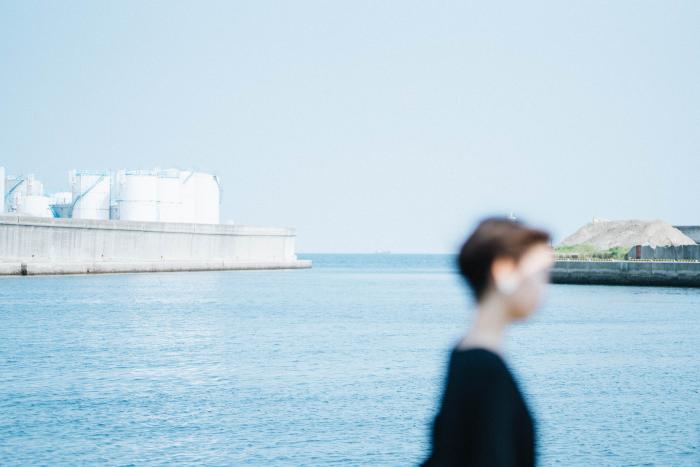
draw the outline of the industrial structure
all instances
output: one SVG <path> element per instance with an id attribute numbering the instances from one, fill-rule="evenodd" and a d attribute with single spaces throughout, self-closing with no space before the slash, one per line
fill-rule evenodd
<path id="1" fill-rule="evenodd" d="M 295 251 L 296 232 L 291 228 L 257 227 L 220 223 L 221 187 L 217 176 L 195 171 L 174 169 L 99 171 L 74 170 L 69 172 L 69 190 L 46 195 L 42 183 L 32 175 L 6 176 L 4 168 L 0 167 L 0 275 L 14 275 L 134 272 L 258 269 L 291 269 L 311 267 L 311 261 L 297 259 Z"/>
<path id="2" fill-rule="evenodd" d="M 69 191 L 55 193 L 50 196 L 44 194 L 43 184 L 32 175 L 6 176 L 4 169 L 0 167 L 1 194 L 0 212 L 29 216 L 100 220 L 120 220 L 146 222 L 162 222 L 220 224 L 220 182 L 217 176 L 197 171 L 172 169 L 99 171 L 73 170 L 69 172 Z"/>
<path id="3" fill-rule="evenodd" d="M 3 204 L 5 212 L 14 212 L 37 217 L 52 217 L 52 213 L 50 207 L 50 197 L 44 196 L 43 189 L 43 184 L 32 175 L 22 176 L 6 176 L 2 168 L 3 189 Z"/>

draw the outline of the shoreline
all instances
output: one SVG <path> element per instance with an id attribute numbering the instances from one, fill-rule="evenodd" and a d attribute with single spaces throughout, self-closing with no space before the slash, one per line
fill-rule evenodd
<path id="1" fill-rule="evenodd" d="M 255 270 L 277 270 L 308 269 L 312 267 L 312 260 L 294 260 L 296 261 L 272 262 L 243 262 L 221 261 L 111 261 L 85 262 L 56 262 L 34 261 L 0 261 L 0 276 L 70 275 L 91 274 L 134 273 L 177 272 Z"/>

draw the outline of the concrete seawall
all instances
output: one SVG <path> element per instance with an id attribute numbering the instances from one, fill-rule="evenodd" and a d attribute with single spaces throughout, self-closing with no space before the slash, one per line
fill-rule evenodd
<path id="1" fill-rule="evenodd" d="M 0 215 L 0 275 L 19 274 L 53 274 L 135 272 L 259 269 L 294 269 L 311 267 L 311 262 L 298 260 L 295 253 L 296 235 L 294 229 L 232 225 L 196 224 L 60 219 Z"/>
<path id="2" fill-rule="evenodd" d="M 11 262 L 0 262 L 0 276 L 7 275 L 51 275 L 74 274 L 98 274 L 152 272 L 184 272 L 226 270 L 259 270 L 282 269 L 302 269 L 311 267 L 311 260 L 298 260 L 292 263 L 288 262 L 273 263 L 269 262 L 253 263 L 231 262 L 221 261 L 199 262 L 158 261 L 148 262 L 116 262 L 112 261 L 90 262 L 59 262 L 55 263 L 37 262 L 27 262 L 23 263 Z"/>
<path id="3" fill-rule="evenodd" d="M 569 284 L 635 285 L 656 286 L 700 287 L 700 262 L 664 261 L 597 261 L 575 260 L 557 260 L 552 271 L 551 279 L 552 283 Z"/>

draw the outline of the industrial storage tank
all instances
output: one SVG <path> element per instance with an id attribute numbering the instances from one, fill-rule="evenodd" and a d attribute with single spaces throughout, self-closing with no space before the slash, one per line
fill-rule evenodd
<path id="1" fill-rule="evenodd" d="M 11 213 L 16 212 L 17 208 L 24 196 L 26 196 L 27 186 L 25 177 L 21 176 L 6 176 L 4 179 L 4 198 L 3 206 L 4 212 Z"/>
<path id="2" fill-rule="evenodd" d="M 117 174 L 118 188 L 118 192 L 117 203 L 119 215 L 119 219 L 130 221 L 144 221 L 153 222 L 158 221 L 158 175 L 156 171 L 122 171 Z"/>
<path id="3" fill-rule="evenodd" d="M 16 212 L 23 215 L 35 217 L 53 217 L 53 214 L 50 208 L 50 199 L 48 196 L 38 195 L 28 195 L 23 198 Z"/>
<path id="4" fill-rule="evenodd" d="M 108 220 L 110 212 L 111 177 L 108 171 L 78 171 L 74 170 L 69 172 L 69 178 L 72 194 L 72 198 L 71 217 L 78 219 L 93 219 Z"/>
<path id="5" fill-rule="evenodd" d="M 5 177 L 5 185 L 7 198 L 8 196 L 14 194 L 21 194 L 21 196 L 32 195 L 43 195 L 43 184 L 35 178 L 33 174 L 27 174 L 29 175 L 11 176 Z"/>
<path id="6" fill-rule="evenodd" d="M 5 184 L 5 188 L 3 188 L 4 208 L 5 212 L 37 217 L 52 217 L 52 214 L 48 206 L 50 201 L 48 197 L 43 197 L 43 184 L 30 174 L 25 176 L 19 176 L 3 177 Z"/>
<path id="7" fill-rule="evenodd" d="M 220 185 L 219 178 L 214 175 L 201 173 L 198 181 L 197 190 L 197 195 L 199 204 L 197 214 L 196 223 L 220 224 Z"/>
<path id="8" fill-rule="evenodd" d="M 72 192 L 58 192 L 51 195 L 51 200 L 50 207 L 54 217 L 59 218 L 71 218 L 72 198 Z"/>
<path id="9" fill-rule="evenodd" d="M 179 169 L 167 169 L 158 173 L 158 220 L 162 222 L 182 222 L 182 201 L 181 192 L 182 182 Z"/>
<path id="10" fill-rule="evenodd" d="M 199 172 L 181 172 L 182 184 L 182 222 L 218 224 L 220 217 L 220 185 L 218 177 L 213 175 Z"/>
<path id="11" fill-rule="evenodd" d="M 72 204 L 73 196 L 72 197 L 72 192 L 56 192 L 51 196 L 53 204 Z"/>

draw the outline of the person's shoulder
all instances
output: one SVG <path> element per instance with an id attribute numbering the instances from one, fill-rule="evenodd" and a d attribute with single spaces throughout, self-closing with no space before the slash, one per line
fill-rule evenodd
<path id="1" fill-rule="evenodd" d="M 451 359 L 454 365 L 462 371 L 467 371 L 473 374 L 477 374 L 485 376 L 491 376 L 508 375 L 509 371 L 502 357 L 497 353 L 491 350 L 480 347 L 471 347 L 463 348 L 453 347 Z"/>
<path id="2" fill-rule="evenodd" d="M 453 357 L 459 359 L 476 362 L 491 366 L 504 366 L 503 358 L 496 352 L 484 347 L 463 347 L 455 346 L 452 350 Z"/>

